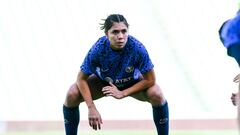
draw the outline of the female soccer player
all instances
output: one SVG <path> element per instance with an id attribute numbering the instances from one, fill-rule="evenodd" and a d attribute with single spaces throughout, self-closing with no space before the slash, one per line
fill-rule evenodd
<path id="1" fill-rule="evenodd" d="M 107 96 L 111 96 L 117 99 L 122 99 L 128 96 L 130 96 L 138 100 L 149 102 L 152 106 L 154 123 L 155 123 L 157 129 L 158 135 L 168 135 L 169 127 L 169 121 L 168 104 L 163 95 L 162 91 L 156 81 L 153 63 L 150 58 L 147 51 L 142 43 L 128 33 L 129 29 L 129 24 L 122 14 L 112 14 L 107 17 L 102 25 L 101 29 L 104 30 L 105 36 L 99 38 L 89 51 L 82 64 L 75 83 L 70 88 L 67 94 L 63 108 L 66 135 L 77 135 L 77 131 L 79 122 L 79 104 L 83 102 L 87 103 L 89 125 L 95 130 L 101 129 L 102 119 L 100 113 L 95 105 L 93 101 L 94 100 Z M 133 110 L 134 112 L 134 105 Z"/>

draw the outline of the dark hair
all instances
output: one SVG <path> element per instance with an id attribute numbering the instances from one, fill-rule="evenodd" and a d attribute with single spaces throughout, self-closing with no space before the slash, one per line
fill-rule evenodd
<path id="1" fill-rule="evenodd" d="M 107 19 L 103 19 L 104 21 L 104 23 L 99 25 L 102 25 L 100 28 L 102 31 L 103 29 L 106 34 L 107 32 L 112 26 L 114 22 L 121 23 L 119 22 L 123 22 L 127 27 L 128 29 L 129 24 L 128 24 L 126 19 L 125 19 L 123 15 L 117 14 L 112 14 L 108 16 Z"/>

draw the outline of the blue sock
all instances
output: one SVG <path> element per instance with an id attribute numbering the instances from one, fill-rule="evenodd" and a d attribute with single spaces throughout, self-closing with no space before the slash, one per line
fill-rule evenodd
<path id="1" fill-rule="evenodd" d="M 158 135 L 168 135 L 169 131 L 169 115 L 168 104 L 167 102 L 165 103 L 161 106 L 155 106 L 151 107 L 153 108 L 153 117 L 155 125 L 157 129 Z"/>
<path id="2" fill-rule="evenodd" d="M 78 126 L 80 117 L 79 111 L 79 107 L 69 108 L 65 106 L 63 106 L 64 122 L 66 135 L 77 135 Z"/>

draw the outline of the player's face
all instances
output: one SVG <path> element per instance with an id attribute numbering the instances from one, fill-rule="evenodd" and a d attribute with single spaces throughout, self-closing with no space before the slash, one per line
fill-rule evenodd
<path id="1" fill-rule="evenodd" d="M 126 25 L 122 22 L 118 23 L 114 22 L 112 26 L 108 31 L 107 34 L 106 34 L 110 42 L 110 47 L 114 50 L 119 50 L 123 49 L 126 44 L 128 37 L 128 29 Z"/>

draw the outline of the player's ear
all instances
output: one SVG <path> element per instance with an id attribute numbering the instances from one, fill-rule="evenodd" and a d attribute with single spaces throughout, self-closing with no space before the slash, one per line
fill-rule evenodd
<path id="1" fill-rule="evenodd" d="M 109 31 L 105 32 L 106 37 L 108 38 L 109 37 L 108 32 Z"/>

